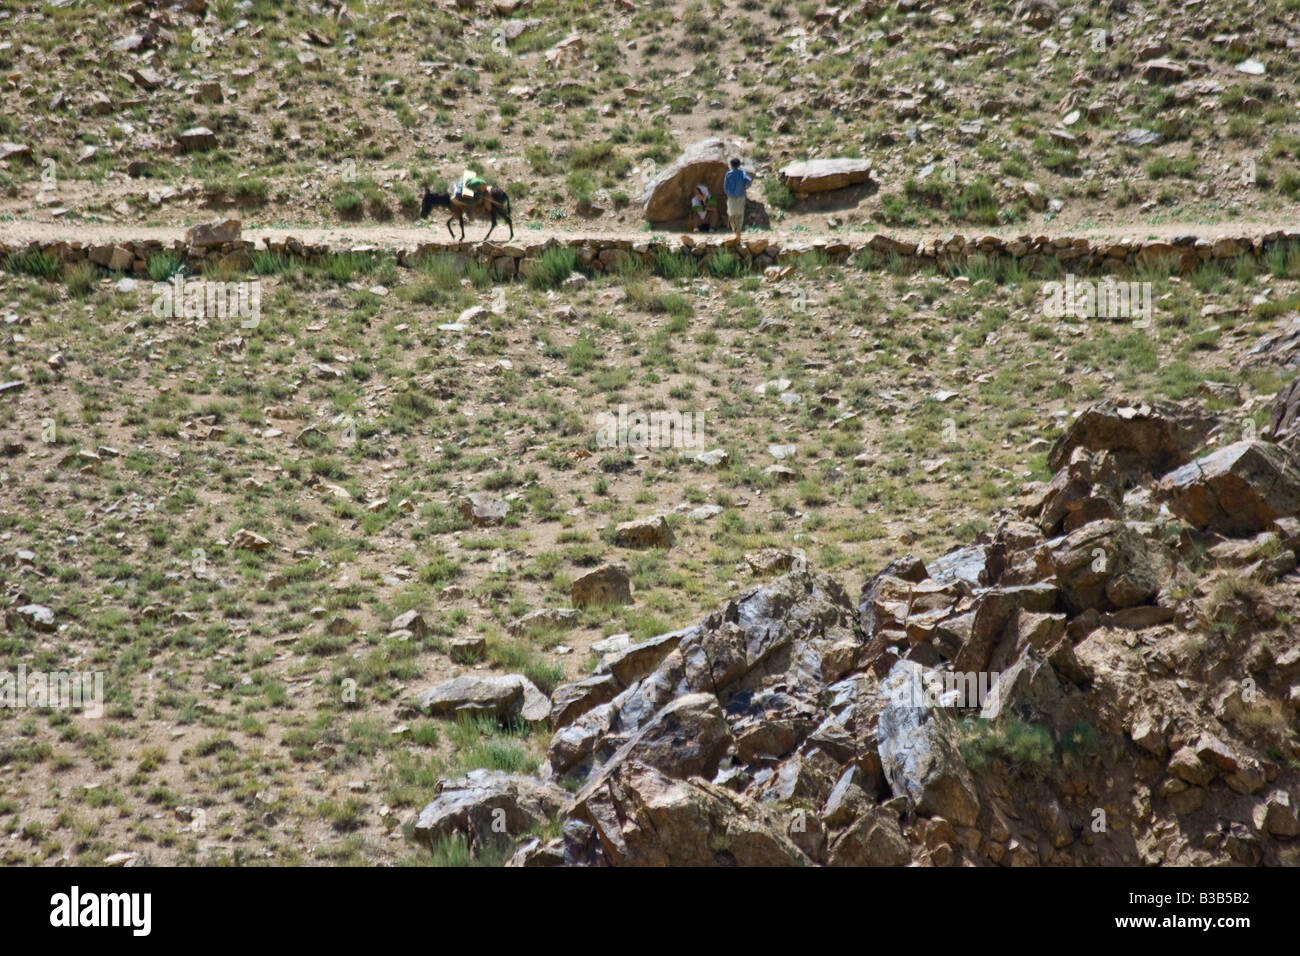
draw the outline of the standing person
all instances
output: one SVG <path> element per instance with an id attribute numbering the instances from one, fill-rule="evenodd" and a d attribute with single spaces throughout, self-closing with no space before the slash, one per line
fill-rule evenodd
<path id="1" fill-rule="evenodd" d="M 753 177 L 741 169 L 741 160 L 733 157 L 730 161 L 731 168 L 724 178 L 723 187 L 726 198 L 728 219 L 737 240 L 739 240 L 743 226 L 746 203 L 746 191 Z"/>

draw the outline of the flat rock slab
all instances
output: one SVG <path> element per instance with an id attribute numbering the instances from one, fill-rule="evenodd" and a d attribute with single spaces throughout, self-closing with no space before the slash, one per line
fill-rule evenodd
<path id="1" fill-rule="evenodd" d="M 521 674 L 499 676 L 462 675 L 439 684 L 422 692 L 414 698 L 413 704 L 421 712 L 433 715 L 465 713 L 479 713 L 504 718 L 518 717 L 530 722 L 539 722 L 548 719 L 551 707 L 550 700 L 530 681 Z"/>
<path id="2" fill-rule="evenodd" d="M 839 189 L 869 181 L 873 162 L 868 159 L 838 158 L 810 160 L 792 163 L 780 170 L 780 178 L 789 189 L 797 193 L 819 193 Z"/>
<path id="3" fill-rule="evenodd" d="M 509 624 L 508 629 L 513 636 L 521 636 L 525 634 L 531 629 L 559 629 L 571 627 L 577 623 L 578 613 L 575 609 L 559 608 L 545 608 L 532 611 L 522 616 Z"/>

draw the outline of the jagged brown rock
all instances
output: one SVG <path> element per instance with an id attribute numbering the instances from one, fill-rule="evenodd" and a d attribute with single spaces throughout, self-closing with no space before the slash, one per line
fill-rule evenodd
<path id="1" fill-rule="evenodd" d="M 1293 517 L 1300 512 L 1300 464 L 1286 451 L 1278 446 L 1259 441 L 1243 441 L 1226 446 L 1169 473 L 1160 480 L 1160 491 L 1172 510 L 1194 527 L 1212 529 L 1228 535 L 1246 535 L 1265 530 L 1278 518 Z"/>

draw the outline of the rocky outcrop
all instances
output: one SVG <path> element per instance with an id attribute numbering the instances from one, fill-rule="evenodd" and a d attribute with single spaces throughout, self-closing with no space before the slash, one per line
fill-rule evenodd
<path id="1" fill-rule="evenodd" d="M 618 866 L 806 866 L 811 862 L 784 831 L 785 823 L 777 812 L 701 778 L 679 780 L 636 762 L 623 765 L 594 787 L 579 793 L 572 811 L 573 819 L 589 824 L 598 842 L 592 861 Z"/>
<path id="2" fill-rule="evenodd" d="M 1049 452 L 1048 465 L 1054 471 L 1066 466 L 1075 450 L 1081 447 L 1091 452 L 1105 451 L 1112 454 L 1116 470 L 1130 474 L 1160 475 L 1187 462 L 1206 439 L 1215 423 L 1213 418 L 1193 407 L 1168 404 L 1128 404 L 1118 400 L 1108 400 L 1089 407 L 1074 421 Z"/>
<path id="3" fill-rule="evenodd" d="M 557 838 L 522 843 L 511 865 L 1024 865 L 1300 862 L 1294 801 L 1300 775 L 1279 765 L 1267 748 L 1295 750 L 1289 730 L 1266 740 L 1253 731 L 1282 700 L 1299 700 L 1300 644 L 1249 642 L 1260 621 L 1276 621 L 1276 612 L 1216 594 L 1197 600 L 1180 541 L 1203 532 L 1152 521 L 1153 466 L 1189 453 L 1200 416 L 1104 403 L 1062 444 L 1060 472 L 1019 513 L 1005 512 L 975 542 L 929 561 L 902 556 L 868 579 L 856 606 L 832 578 L 801 566 L 745 591 L 694 626 L 637 644 L 622 636 L 604 641 L 596 675 L 555 689 L 550 713 L 554 732 L 541 778 L 576 789 Z M 1255 489 L 1213 496 L 1227 534 L 1270 519 L 1270 528 L 1248 540 L 1212 539 L 1211 558 L 1269 580 L 1295 571 L 1300 521 L 1277 513 L 1298 507 L 1262 478 L 1295 467 L 1281 447 L 1245 445 L 1205 456 L 1225 463 L 1216 471 Z M 1188 692 L 1200 674 L 1213 672 L 1216 697 Z M 1201 458 L 1196 481 L 1216 489 Z M 1204 838 L 1170 842 L 1172 828 Z"/>
<path id="4" fill-rule="evenodd" d="M 884 774 L 895 796 L 904 797 L 917 812 L 941 816 L 961 826 L 975 826 L 979 815 L 979 800 L 969 772 L 952 742 L 952 735 L 936 714 L 936 707 L 925 703 L 925 668 L 913 662 L 899 660 L 881 686 L 881 695 L 887 700 L 878 718 L 876 733 L 877 748 Z"/>

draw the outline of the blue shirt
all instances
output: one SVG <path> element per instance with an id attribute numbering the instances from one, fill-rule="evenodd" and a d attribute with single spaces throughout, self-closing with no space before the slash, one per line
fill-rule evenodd
<path id="1" fill-rule="evenodd" d="M 746 196 L 746 187 L 752 182 L 752 177 L 741 169 L 731 169 L 724 178 L 723 188 L 725 195 L 735 198 Z"/>

